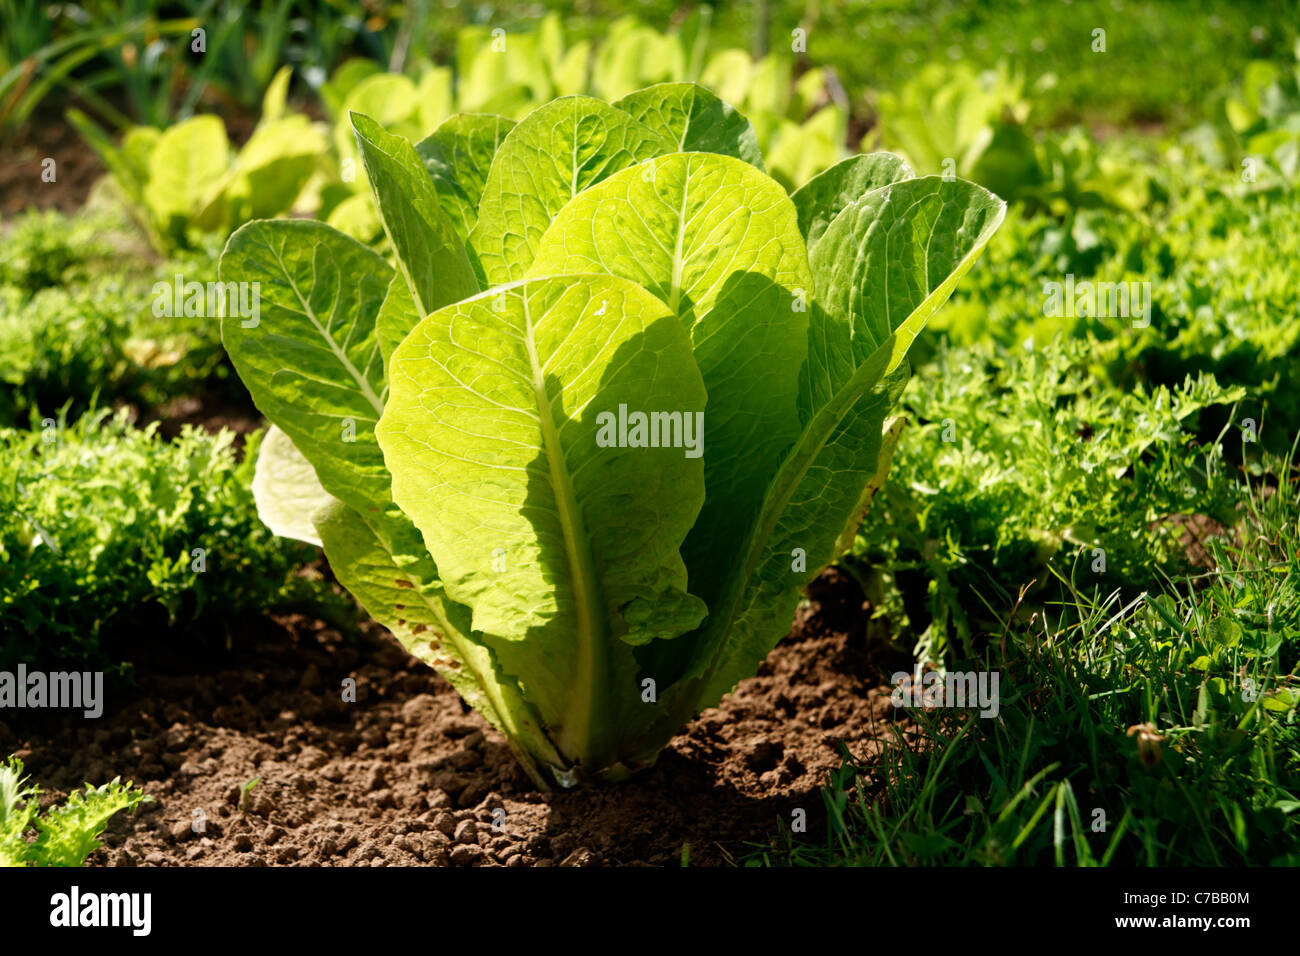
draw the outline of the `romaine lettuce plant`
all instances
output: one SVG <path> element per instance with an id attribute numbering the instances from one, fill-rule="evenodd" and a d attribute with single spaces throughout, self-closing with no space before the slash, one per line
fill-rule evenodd
<path id="1" fill-rule="evenodd" d="M 466 115 L 444 130 L 443 162 L 429 167 L 412 144 L 359 113 L 351 121 L 395 262 L 321 224 L 304 221 L 253 221 L 232 236 L 220 262 L 222 282 L 260 282 L 261 318 L 223 320 L 223 341 L 259 408 L 278 426 L 258 462 L 257 499 L 272 529 L 321 543 L 339 580 L 414 653 L 433 665 L 508 739 L 539 786 L 616 779 L 649 763 L 688 719 L 751 674 L 789 627 L 802 588 L 851 541 L 877 480 L 885 418 L 905 382 L 907 347 L 999 226 L 1005 205 L 973 183 L 914 176 L 898 158 L 880 153 L 846 159 L 790 196 L 764 172 L 752 125 L 727 104 L 695 84 L 662 84 L 610 104 L 581 95 L 555 99 L 498 136 L 499 117 Z"/>

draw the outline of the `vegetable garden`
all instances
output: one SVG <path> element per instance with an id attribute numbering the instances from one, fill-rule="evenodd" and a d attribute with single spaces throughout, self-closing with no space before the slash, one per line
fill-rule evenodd
<path id="1" fill-rule="evenodd" d="M 48 7 L 16 0 L 0 13 L 0 759 L 0 862 L 14 866 L 747 865 L 1243 866 L 1300 864 L 1300 296 L 1300 26 L 1286 3 L 880 3 L 372 5 L 219 2 Z M 1170 48 L 1206 57 L 1189 72 Z"/>

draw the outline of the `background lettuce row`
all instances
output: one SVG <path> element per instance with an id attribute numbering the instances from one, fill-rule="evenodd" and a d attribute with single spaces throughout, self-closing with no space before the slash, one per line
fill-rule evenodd
<path id="1" fill-rule="evenodd" d="M 774 52 L 758 60 L 734 47 L 709 50 L 707 31 L 660 33 L 628 17 L 613 23 L 597 49 L 587 40 L 568 43 L 558 15 L 551 13 L 532 32 L 498 31 L 470 26 L 459 31 L 453 63 L 441 66 L 419 57 L 405 73 L 384 71 L 373 59 L 347 59 L 318 90 L 327 119 L 318 122 L 285 106 L 293 67 L 281 67 L 265 89 L 260 120 L 245 146 L 233 150 L 224 122 L 214 114 L 192 116 L 164 129 L 148 125 L 127 126 L 118 144 L 81 111 L 69 110 L 68 119 L 102 159 L 117 197 L 159 253 L 196 245 L 204 235 L 224 236 L 246 221 L 296 212 L 315 216 L 363 242 L 378 238 L 382 229 L 370 195 L 368 173 L 353 136 L 350 113 L 362 113 L 415 143 L 431 169 L 454 166 L 457 176 L 443 176 L 440 197 L 458 228 L 469 228 L 462 218 L 475 210 L 482 185 L 464 164 L 486 149 L 489 157 L 511 125 L 557 97 L 591 93 L 620 106 L 660 133 L 671 114 L 695 110 L 690 138 L 678 142 L 681 150 L 708 149 L 733 141 L 747 161 L 762 165 L 761 145 L 767 148 L 771 174 L 787 187 L 801 183 L 843 156 L 848 124 L 847 104 L 828 100 L 827 71 L 813 68 L 794 81 L 792 55 Z M 719 100 L 693 104 L 693 83 L 682 85 L 677 99 L 659 96 L 643 103 L 632 99 L 640 88 L 660 82 L 698 80 L 723 90 L 755 120 L 752 125 L 728 106 L 729 115 L 705 115 L 703 109 L 722 109 Z M 482 117 L 491 117 L 491 129 L 478 123 Z"/>
<path id="2" fill-rule="evenodd" d="M 222 338 L 257 405 L 277 425 L 258 460 L 258 504 L 271 528 L 322 544 L 340 580 L 415 653 L 435 666 L 507 736 L 538 785 L 616 779 L 650 762 L 685 721 L 748 676 L 787 630 L 802 588 L 851 541 L 898 432 L 885 421 L 907 378 L 906 349 L 998 228 L 1005 205 L 973 183 L 915 177 L 897 158 L 877 153 L 834 165 L 792 196 L 764 172 L 751 124 L 711 92 L 689 84 L 661 84 L 609 104 L 586 96 L 560 97 L 517 122 L 480 115 L 419 148 L 360 113 L 350 120 L 395 265 L 323 223 L 254 221 L 233 235 L 221 260 L 221 280 L 262 282 L 263 315 L 257 327 L 224 321 Z M 620 408 L 704 416 L 702 457 L 676 447 L 607 447 L 596 439 L 602 415 Z"/>
<path id="3" fill-rule="evenodd" d="M 195 116 L 162 130 L 149 126 L 131 126 L 117 146 L 86 115 L 72 109 L 67 118 L 102 158 L 118 197 L 155 249 L 163 254 L 193 244 L 197 233 L 224 235 L 249 219 L 286 214 L 305 199 L 304 192 L 319 168 L 328 145 L 324 133 L 304 115 L 287 112 L 286 101 L 292 68 L 281 67 L 265 93 L 260 120 L 242 149 L 232 151 L 223 121 L 213 114 Z"/>
<path id="4" fill-rule="evenodd" d="M 596 46 L 589 40 L 568 41 L 558 15 L 550 12 L 533 32 L 496 30 L 468 25 L 457 34 L 455 57 L 450 65 L 420 64 L 407 75 L 382 72 L 373 60 L 355 59 L 342 64 L 320 91 L 333 120 L 332 142 L 339 161 L 361 162 L 348 119 L 350 112 L 365 113 L 413 142 L 461 113 L 498 114 L 516 122 L 557 97 L 586 94 L 614 103 L 648 86 L 671 82 L 698 84 L 718 92 L 721 99 L 745 112 L 748 141 L 736 140 L 749 162 L 766 155 L 771 174 L 786 188 L 799 185 L 844 156 L 848 125 L 848 105 L 826 69 L 812 68 L 795 78 L 795 56 L 778 50 L 757 59 L 739 48 L 712 48 L 708 28 L 697 25 L 663 33 L 626 16 L 611 23 Z M 331 223 L 364 239 L 380 230 L 370 208 L 365 176 L 357 175 L 340 205 L 325 209 Z M 644 111 L 677 111 L 683 105 L 658 96 L 649 104 L 619 103 L 653 128 Z M 697 128 L 697 134 L 728 140 L 731 132 L 715 118 Z M 680 148 L 714 150 L 712 143 L 685 142 Z"/>

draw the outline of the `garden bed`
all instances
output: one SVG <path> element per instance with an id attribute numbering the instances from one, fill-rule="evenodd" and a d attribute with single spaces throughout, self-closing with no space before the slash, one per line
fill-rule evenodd
<path id="1" fill-rule="evenodd" d="M 1292 278 L 1300 252 L 1300 42 L 1283 3 L 1150 5 L 1120 26 L 1105 0 L 1017 12 L 906 2 L 870 21 L 783 3 L 753 11 L 622 4 L 403 8 L 360 20 L 332 10 L 246 12 L 193 48 L 192 25 L 145 3 L 130 24 L 22 1 L 0 50 L 0 418 L 0 866 L 682 865 L 1079 867 L 1300 866 L 1300 317 Z M 102 715 L 8 692 L 17 668 L 105 673 Z M 1219 51 L 1193 89 L 1151 50 Z M 109 869 L 91 880 L 181 886 L 165 874 Z M 937 691 L 894 700 L 886 679 L 902 671 Z"/>
<path id="2" fill-rule="evenodd" d="M 501 735 L 465 706 L 451 686 L 372 624 L 353 642 L 320 622 L 293 615 L 268 622 L 218 661 L 199 653 L 154 654 L 137 665 L 135 688 L 118 692 L 92 727 L 78 715 L 48 720 L 6 742 L 53 800 L 86 779 L 131 778 L 155 798 L 137 813 L 115 817 L 91 865 L 674 865 L 687 854 L 692 865 L 736 862 L 778 839 L 798 808 L 807 811 L 807 839 L 820 841 L 826 832 L 820 789 L 841 761 L 840 743 L 864 756 L 892 719 L 889 691 L 879 678 L 888 649 L 867 644 L 861 590 L 833 569 L 816 582 L 789 635 L 750 680 L 691 723 L 652 767 L 619 787 L 541 794 L 522 773 Z M 351 675 L 357 682 L 356 704 L 341 701 L 341 682 Z M 504 810 L 503 833 L 492 830 L 496 810 Z M 206 819 L 202 832 L 195 832 L 196 810 Z"/>

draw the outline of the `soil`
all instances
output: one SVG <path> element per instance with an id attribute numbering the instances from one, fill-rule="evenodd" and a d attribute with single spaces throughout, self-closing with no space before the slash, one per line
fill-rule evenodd
<path id="1" fill-rule="evenodd" d="M 790 633 L 751 679 L 688 725 L 651 768 L 623 783 L 593 790 L 540 794 L 517 766 L 502 736 L 463 704 L 453 688 L 374 624 L 352 637 L 300 616 L 268 620 L 224 655 L 185 651 L 184 634 L 174 633 L 136 667 L 134 686 L 122 689 L 99 720 L 46 712 L 39 723 L 0 725 L 0 749 L 19 753 L 48 805 L 85 781 L 132 778 L 155 799 L 130 815 L 118 814 L 90 865 L 503 865 L 507 866 L 604 865 L 726 865 L 780 840 L 797 808 L 807 812 L 807 833 L 794 839 L 824 840 L 822 787 L 841 760 L 841 743 L 860 758 L 875 752 L 893 717 L 886 683 L 894 652 L 867 642 L 863 596 L 856 583 L 832 569 L 813 584 Z M 340 688 L 348 676 L 356 679 L 356 703 L 343 703 Z"/>
<path id="2" fill-rule="evenodd" d="M 1234 535 L 1226 527 L 1208 516 L 1195 514 L 1190 515 L 1174 514 L 1154 523 L 1152 527 L 1164 524 L 1175 530 L 1179 537 L 1179 545 L 1187 562 L 1192 568 L 1204 570 L 1213 569 L 1215 564 L 1209 543 L 1211 538 L 1231 539 Z"/>
<path id="3" fill-rule="evenodd" d="M 105 171 L 97 155 L 61 116 L 39 116 L 26 123 L 15 136 L 6 135 L 0 149 L 0 217 L 6 218 L 30 208 L 54 209 L 70 213 L 82 207 L 95 182 Z M 45 182 L 42 176 L 45 158 L 55 159 L 55 182 Z"/>
<path id="4" fill-rule="evenodd" d="M 100 158 L 62 114 L 62 106 L 52 98 L 38 109 L 16 133 L 6 135 L 0 142 L 0 218 L 7 218 L 30 208 L 53 209 L 71 214 L 83 207 L 96 181 L 107 172 Z M 205 98 L 205 108 L 216 109 L 225 123 L 232 146 L 237 149 L 246 143 L 256 125 L 258 114 L 233 102 L 223 101 L 214 94 Z M 55 182 L 45 182 L 42 177 L 46 157 L 55 160 Z M 317 120 L 321 111 L 313 104 L 293 103 L 295 107 Z M 105 128 L 116 142 L 120 131 Z M 105 125 L 96 116 L 95 122 Z"/>
<path id="5" fill-rule="evenodd" d="M 258 429 L 266 426 L 266 422 L 249 400 L 238 400 L 208 392 L 182 396 L 165 404 L 146 411 L 142 418 L 137 415 L 138 424 L 142 427 L 154 421 L 159 422 L 159 433 L 168 440 L 178 437 L 184 425 L 194 425 L 214 434 L 224 429 L 232 431 L 236 434 L 236 448 L 242 449 L 245 438 Z"/>

